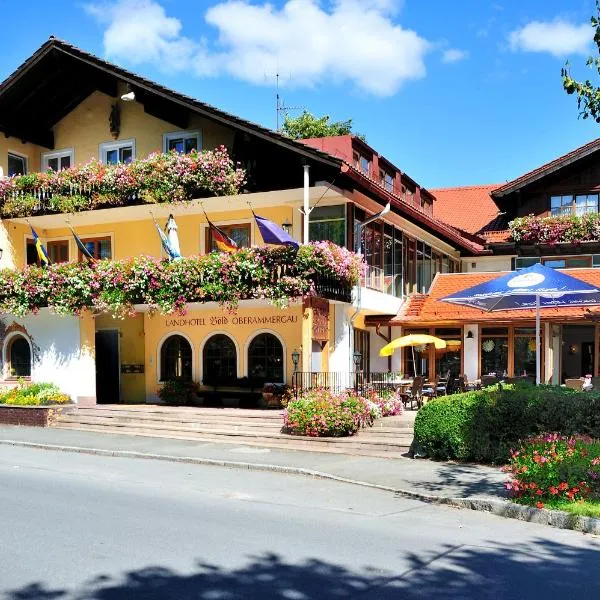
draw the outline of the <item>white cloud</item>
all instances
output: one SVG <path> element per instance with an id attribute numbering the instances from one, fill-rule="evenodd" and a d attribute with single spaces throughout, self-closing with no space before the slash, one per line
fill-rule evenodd
<path id="1" fill-rule="evenodd" d="M 452 63 L 460 61 L 466 59 L 469 55 L 468 51 L 457 49 L 452 48 L 444 51 L 442 58 L 442 62 L 447 63 Z"/>
<path id="2" fill-rule="evenodd" d="M 272 75 L 279 70 L 291 75 L 291 84 L 297 86 L 313 86 L 323 81 L 350 82 L 360 89 L 378 96 L 392 96 L 408 80 L 422 78 L 426 73 L 424 57 L 433 46 L 414 31 L 403 28 L 392 20 L 400 6 L 399 0 L 333 0 L 326 9 L 319 0 L 287 0 L 280 9 L 268 3 L 258 4 L 245 0 L 224 0 L 205 10 L 204 19 L 217 33 L 216 41 L 210 45 L 206 40 L 185 37 L 181 20 L 169 16 L 157 0 L 116 0 L 103 5 L 91 4 L 85 9 L 104 25 L 104 48 L 107 56 L 132 64 L 150 63 L 170 71 L 188 71 L 204 77 L 225 73 L 255 84 L 266 84 L 265 74 Z"/>
<path id="3" fill-rule="evenodd" d="M 546 52 L 558 57 L 563 57 L 570 54 L 587 54 L 594 34 L 593 28 L 588 24 L 576 25 L 559 19 L 551 22 L 532 21 L 523 27 L 510 33 L 509 38 L 509 44 L 512 51 L 541 52 Z"/>

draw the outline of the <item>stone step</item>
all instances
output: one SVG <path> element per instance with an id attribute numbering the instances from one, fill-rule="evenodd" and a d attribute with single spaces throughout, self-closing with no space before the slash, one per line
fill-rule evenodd
<path id="1" fill-rule="evenodd" d="M 282 418 L 283 411 L 279 409 L 275 410 L 243 409 L 218 409 L 190 407 L 191 408 L 180 407 L 171 409 L 169 408 L 149 408 L 144 405 L 140 405 L 140 409 L 129 406 L 125 408 L 109 407 L 78 408 L 73 412 L 83 414 L 129 416 L 135 416 L 138 418 L 155 417 L 162 418 L 164 417 L 203 418 L 209 419 L 214 418 L 244 418 L 262 420 L 277 420 Z"/>
<path id="2" fill-rule="evenodd" d="M 127 413 L 123 414 L 95 412 L 85 412 L 66 413 L 61 419 L 70 422 L 88 422 L 92 419 L 96 422 L 115 422 L 131 424 L 148 423 L 158 424 L 163 423 L 187 425 L 194 427 L 200 424 L 209 427 L 226 427 L 245 426 L 254 428 L 277 429 L 281 428 L 283 421 L 282 417 L 273 420 L 261 419 L 250 419 L 243 417 L 207 417 L 200 415 L 179 416 L 163 415 L 139 415 Z"/>
<path id="3" fill-rule="evenodd" d="M 243 435 L 224 435 L 212 433 L 169 430 L 150 430 L 143 428 L 132 430 L 121 427 L 84 425 L 68 423 L 59 423 L 56 427 L 63 429 L 74 429 L 93 432 L 176 439 L 204 442 L 216 442 L 230 444 L 308 451 L 390 458 L 398 458 L 407 453 L 410 447 L 410 442 L 399 444 L 375 444 L 359 441 L 358 437 L 344 438 L 306 438 L 298 436 L 281 436 L 274 439 L 263 439 L 253 436 L 247 437 Z"/>
<path id="4" fill-rule="evenodd" d="M 137 423 L 126 423 L 116 419 L 107 422 L 102 419 L 98 419 L 94 417 L 73 419 L 66 416 L 61 418 L 56 426 L 71 425 L 74 429 L 78 426 L 87 427 L 105 427 L 116 428 L 133 433 L 140 430 L 162 432 L 169 431 L 184 434 L 188 433 L 214 436 L 245 437 L 259 440 L 284 439 L 305 439 L 317 444 L 325 444 L 334 439 L 346 444 L 356 440 L 378 446 L 395 445 L 401 436 L 384 436 L 376 434 L 369 430 L 362 430 L 356 437 L 352 436 L 345 438 L 315 438 L 289 435 L 281 432 L 281 426 L 273 429 L 242 427 L 244 426 L 232 426 L 221 429 L 206 427 L 202 424 L 192 425 L 181 425 L 170 423 L 153 423 L 149 422 Z"/>

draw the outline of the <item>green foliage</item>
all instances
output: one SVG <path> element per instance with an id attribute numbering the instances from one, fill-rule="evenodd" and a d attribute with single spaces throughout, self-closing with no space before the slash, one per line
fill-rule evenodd
<path id="1" fill-rule="evenodd" d="M 426 451 L 432 458 L 467 460 L 488 463 L 504 463 L 509 457 L 511 449 L 522 439 L 549 431 L 555 431 L 564 435 L 583 434 L 600 439 L 600 392 L 581 392 L 555 386 L 535 386 L 524 384 L 506 385 L 501 389 L 494 386 L 471 392 L 438 398 L 427 403 L 418 413 L 415 422 L 415 443 Z"/>
<path id="2" fill-rule="evenodd" d="M 168 405 L 183 405 L 192 404 L 197 401 L 199 388 L 198 383 L 192 381 L 181 379 L 176 379 L 165 382 L 158 392 L 159 398 Z"/>
<path id="3" fill-rule="evenodd" d="M 321 117 L 316 117 L 306 110 L 299 116 L 294 118 L 286 116 L 284 121 L 282 130 L 283 134 L 294 139 L 300 139 L 315 138 L 333 136 L 347 135 L 352 133 L 352 119 L 344 121 L 333 122 L 329 122 L 330 117 L 326 115 Z"/>
<path id="4" fill-rule="evenodd" d="M 582 81 L 578 81 L 571 77 L 569 62 L 561 71 L 563 87 L 567 94 L 575 94 L 577 98 L 578 109 L 580 110 L 580 115 L 584 120 L 590 117 L 600 124 L 600 88 L 589 79 Z M 590 21 L 595 30 L 594 39 L 597 48 L 596 55 L 589 56 L 586 62 L 586 66 L 590 68 L 596 76 L 600 75 L 600 0 L 596 0 L 596 15 L 592 16 Z"/>
<path id="5" fill-rule="evenodd" d="M 359 428 L 372 424 L 373 416 L 371 405 L 365 398 L 351 392 L 336 394 L 328 389 L 313 389 L 303 393 L 296 399 L 289 400 L 284 415 L 284 426 L 290 433 L 315 437 L 322 436 L 332 436 L 336 437 L 353 435 Z"/>
<path id="6" fill-rule="evenodd" d="M 50 383 L 29 383 L 19 382 L 18 386 L 0 394 L 0 404 L 24 406 L 41 406 L 70 403 L 71 401 L 69 396 L 61 392 L 59 388 L 54 384 Z"/>
<path id="7" fill-rule="evenodd" d="M 511 451 L 510 461 L 505 470 L 512 477 L 505 485 L 512 498 L 521 503 L 534 504 L 541 509 L 547 501 L 564 501 L 573 502 L 583 500 L 591 496 L 598 499 L 600 492 L 600 443 L 593 443 L 591 439 L 585 436 L 562 436 L 554 433 L 531 438 L 522 443 L 518 449 Z"/>

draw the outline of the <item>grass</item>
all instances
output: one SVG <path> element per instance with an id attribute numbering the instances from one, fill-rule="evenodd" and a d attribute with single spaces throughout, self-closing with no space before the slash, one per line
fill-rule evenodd
<path id="1" fill-rule="evenodd" d="M 600 518 L 600 500 L 590 500 L 574 502 L 570 502 L 565 500 L 557 500 L 555 501 L 551 501 L 545 502 L 545 508 L 552 510 L 560 510 L 574 515 Z"/>

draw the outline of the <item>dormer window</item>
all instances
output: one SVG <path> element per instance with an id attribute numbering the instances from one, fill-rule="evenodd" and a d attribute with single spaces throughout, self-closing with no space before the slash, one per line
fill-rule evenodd
<path id="1" fill-rule="evenodd" d="M 369 159 L 368 159 L 358 151 L 354 150 L 353 153 L 353 158 L 354 166 L 360 171 L 364 174 L 368 176 L 370 175 L 370 168 L 371 164 Z"/>
<path id="2" fill-rule="evenodd" d="M 381 167 L 379 170 L 379 176 L 381 185 L 389 192 L 393 192 L 394 180 L 394 175 Z"/>
<path id="3" fill-rule="evenodd" d="M 596 192 L 595 194 L 571 194 L 551 196 L 550 201 L 551 216 L 557 216 L 572 215 L 579 216 L 590 213 L 594 213 L 598 212 L 599 206 L 599 196 Z"/>

